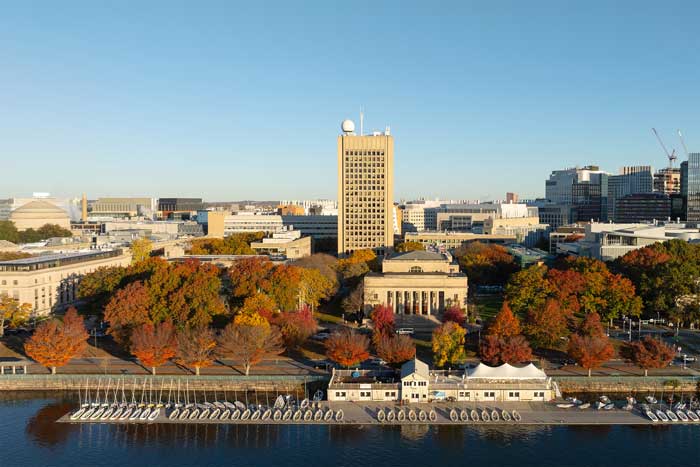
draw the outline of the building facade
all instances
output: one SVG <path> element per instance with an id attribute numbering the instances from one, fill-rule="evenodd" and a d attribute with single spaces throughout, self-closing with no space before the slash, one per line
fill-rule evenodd
<path id="1" fill-rule="evenodd" d="M 616 202 L 615 213 L 615 222 L 624 223 L 632 223 L 651 222 L 660 220 L 665 221 L 671 217 L 671 200 L 670 196 L 664 193 L 640 193 L 638 194 L 631 194 L 618 199 Z"/>
<path id="2" fill-rule="evenodd" d="M 311 255 L 311 237 L 307 236 L 303 238 L 300 231 L 291 230 L 273 233 L 271 237 L 264 238 L 259 242 L 252 242 L 250 246 L 256 253 L 282 257 L 289 259 L 297 259 L 309 256 Z"/>
<path id="3" fill-rule="evenodd" d="M 343 124 L 343 134 L 338 137 L 338 254 L 345 255 L 361 249 L 372 249 L 381 255 L 391 251 L 394 242 L 393 213 L 393 167 L 394 145 L 393 137 L 387 132 L 381 133 L 377 132 L 371 135 L 355 135 L 354 124 L 347 120 Z"/>
<path id="4" fill-rule="evenodd" d="M 404 236 L 405 241 L 417 242 L 422 244 L 427 248 L 435 250 L 451 252 L 462 246 L 472 242 L 493 243 L 500 244 L 515 243 L 516 237 L 512 235 L 493 235 L 479 234 L 468 232 L 461 232 L 425 231 L 423 232 L 407 232 Z"/>
<path id="5" fill-rule="evenodd" d="M 424 251 L 412 251 L 383 260 L 381 273 L 368 273 L 364 279 L 364 311 L 369 312 L 377 305 L 387 305 L 397 314 L 438 315 L 451 306 L 458 306 L 465 309 L 467 304 L 468 277 L 459 271 L 459 266 L 452 261 L 451 255 Z"/>
<path id="6" fill-rule="evenodd" d="M 187 216 L 200 210 L 204 209 L 204 204 L 202 198 L 160 198 L 158 201 L 158 210 L 163 218 L 180 217 Z"/>
<path id="7" fill-rule="evenodd" d="M 700 153 L 690 153 L 688 156 L 688 162 L 684 162 L 686 174 L 685 179 L 686 182 L 684 187 L 686 198 L 686 221 L 696 223 L 700 222 Z"/>
<path id="8" fill-rule="evenodd" d="M 663 193 L 671 195 L 680 193 L 681 175 L 681 169 L 679 168 L 668 167 L 661 169 L 654 173 L 653 188 L 655 192 Z"/>
<path id="9" fill-rule="evenodd" d="M 131 263 L 131 255 L 120 250 L 111 250 L 42 255 L 28 258 L 0 262 L 0 295 L 5 294 L 16 299 L 21 303 L 28 303 L 33 306 L 32 316 L 46 316 L 53 310 L 62 309 L 74 303 L 77 299 L 77 288 L 82 276 L 101 267 L 126 266 Z"/>
<path id="10" fill-rule="evenodd" d="M 99 198 L 96 200 L 88 203 L 88 217 L 97 217 L 126 218 L 140 216 L 148 218 L 152 218 L 157 208 L 157 204 L 155 198 L 141 197 L 124 197 L 118 198 L 111 197 L 107 198 Z"/>

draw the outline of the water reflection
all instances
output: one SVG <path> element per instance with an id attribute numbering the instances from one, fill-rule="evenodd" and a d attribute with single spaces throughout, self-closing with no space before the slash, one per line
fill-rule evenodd
<path id="1" fill-rule="evenodd" d="M 28 421 L 26 427 L 26 433 L 34 442 L 41 446 L 53 446 L 66 441 L 71 433 L 78 427 L 74 425 L 60 425 L 55 422 L 73 408 L 74 403 L 62 401 L 48 404 L 39 409 Z"/>

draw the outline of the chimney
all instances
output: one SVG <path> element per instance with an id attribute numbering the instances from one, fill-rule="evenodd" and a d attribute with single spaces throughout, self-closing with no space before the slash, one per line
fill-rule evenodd
<path id="1" fill-rule="evenodd" d="M 83 222 L 87 222 L 88 218 L 87 198 L 85 193 L 83 193 L 81 203 L 81 221 Z"/>

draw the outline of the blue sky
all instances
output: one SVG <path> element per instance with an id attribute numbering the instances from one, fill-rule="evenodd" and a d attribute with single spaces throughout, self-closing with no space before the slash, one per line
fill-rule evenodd
<path id="1" fill-rule="evenodd" d="M 700 36 L 697 32 L 700 2 L 647 1 L 554 2 L 232 2 L 5 2 L 0 19 L 0 197 L 48 191 L 58 195 L 106 195 L 201 196 L 208 200 L 336 197 L 336 138 L 342 118 L 356 118 L 363 105 L 367 130 L 391 127 L 395 140 L 395 197 L 500 198 L 507 191 L 541 197 L 549 170 L 594 162 L 611 171 L 630 164 L 666 165 L 666 159 L 649 129 L 655 125 L 669 145 L 681 150 L 674 130 L 682 128 L 691 150 L 700 150 Z"/>

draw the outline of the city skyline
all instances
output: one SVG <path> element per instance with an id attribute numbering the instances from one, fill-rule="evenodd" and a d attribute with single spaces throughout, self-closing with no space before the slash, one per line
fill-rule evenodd
<path id="1" fill-rule="evenodd" d="M 444 13 L 403 5 L 400 18 L 393 15 L 399 4 L 372 5 L 372 15 L 363 14 L 370 5 L 307 5 L 300 9 L 248 7 L 214 4 L 206 10 L 151 3 L 135 9 L 124 5 L 109 11 L 90 4 L 73 3 L 56 12 L 17 5 L 6 8 L 0 48 L 6 73 L 0 79 L 0 96 L 8 110 L 0 118 L 0 151 L 10 164 L 0 196 L 27 195 L 33 191 L 47 191 L 60 197 L 86 192 L 92 197 L 111 195 L 200 196 L 208 200 L 243 199 L 334 198 L 336 179 L 335 139 L 340 133 L 339 122 L 348 117 L 356 121 L 363 106 L 367 130 L 390 128 L 396 139 L 395 199 L 422 197 L 496 199 L 513 190 L 523 198 L 542 196 L 542 180 L 552 168 L 596 164 L 612 172 L 625 165 L 666 166 L 666 159 L 649 128 L 656 126 L 667 143 L 683 155 L 674 130 L 683 129 L 691 152 L 700 145 L 700 118 L 693 112 L 700 100 L 694 85 L 700 77 L 700 66 L 691 53 L 698 45 L 692 22 L 697 5 L 666 9 L 650 3 L 565 5 L 556 4 L 492 6 L 445 5 Z M 354 74 L 355 66 L 374 72 Z"/>

